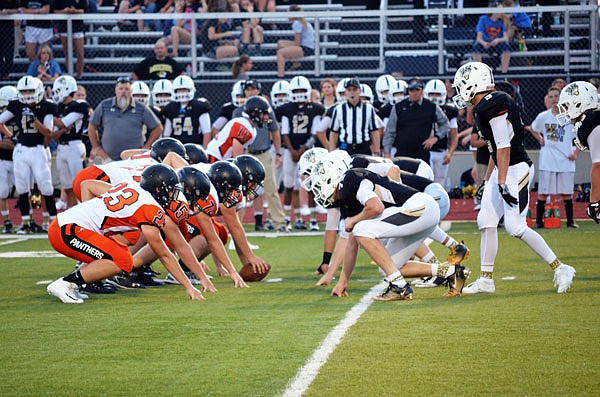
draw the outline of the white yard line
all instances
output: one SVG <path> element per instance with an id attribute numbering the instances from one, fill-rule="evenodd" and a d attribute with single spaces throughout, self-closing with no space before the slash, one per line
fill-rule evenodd
<path id="1" fill-rule="evenodd" d="M 347 332 L 358 320 L 373 302 L 372 298 L 380 292 L 385 286 L 385 282 L 381 282 L 370 289 L 368 293 L 364 295 L 360 301 L 347 312 L 344 318 L 327 336 L 318 348 L 314 351 L 312 355 L 306 363 L 299 371 L 294 378 L 288 385 L 283 393 L 283 397 L 291 397 L 302 396 L 308 389 L 318 374 L 319 370 L 327 361 L 329 356 L 341 341 Z"/>
<path id="2" fill-rule="evenodd" d="M 7 245 L 23 241 L 23 239 L 11 239 L 13 240 L 8 240 L 0 242 L 0 246 Z"/>

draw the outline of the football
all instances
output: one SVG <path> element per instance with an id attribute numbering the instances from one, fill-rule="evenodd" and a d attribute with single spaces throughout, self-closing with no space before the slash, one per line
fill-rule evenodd
<path id="1" fill-rule="evenodd" d="M 244 281 L 249 282 L 254 282 L 263 280 L 267 275 L 271 269 L 270 265 L 267 264 L 267 271 L 263 273 L 258 273 L 254 272 L 253 267 L 249 264 L 243 266 L 239 272 L 240 275 Z"/>

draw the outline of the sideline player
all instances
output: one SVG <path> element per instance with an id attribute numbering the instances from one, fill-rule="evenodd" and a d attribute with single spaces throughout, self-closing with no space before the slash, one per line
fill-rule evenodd
<path id="1" fill-rule="evenodd" d="M 8 131 L 0 131 L 2 135 L 2 140 L 0 140 L 0 212 L 2 216 L 4 225 L 4 234 L 11 234 L 13 226 L 10 220 L 7 202 L 11 189 L 14 184 L 14 171 L 12 158 L 15 144 L 13 140 L 18 131 L 15 118 L 7 124 Z M 18 99 L 18 92 L 14 86 L 3 86 L 0 90 L 0 112 L 4 112 L 10 101 Z"/>
<path id="2" fill-rule="evenodd" d="M 486 175 L 480 211 L 477 218 L 478 227 L 481 233 L 481 276 L 463 290 L 464 294 L 487 293 L 495 293 L 495 286 L 493 276 L 494 265 L 498 251 L 498 223 L 503 215 L 506 233 L 521 240 L 554 270 L 554 280 L 558 293 L 565 293 L 570 288 L 576 269 L 561 262 L 545 241 L 542 236 L 527 226 L 526 215 L 529 204 L 529 184 L 534 172 L 533 165 L 524 148 L 524 128 L 518 108 L 515 102 L 509 95 L 494 88 L 494 78 L 490 67 L 480 62 L 470 62 L 457 69 L 453 84 L 457 94 L 454 99 L 459 109 L 472 104 L 475 124 L 481 137 L 488 142 L 491 157 Z"/>

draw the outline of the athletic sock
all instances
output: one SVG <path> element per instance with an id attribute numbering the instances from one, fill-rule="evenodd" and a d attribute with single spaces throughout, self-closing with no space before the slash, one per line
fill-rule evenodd
<path id="1" fill-rule="evenodd" d="M 86 284 L 85 280 L 83 278 L 79 269 L 76 269 L 76 270 L 67 276 L 63 277 L 63 280 L 69 282 L 74 283 L 79 286 Z"/>
<path id="2" fill-rule="evenodd" d="M 573 216 L 573 203 L 572 199 L 567 199 L 569 200 L 563 200 L 564 205 L 565 207 L 565 211 L 567 219 L 567 223 L 569 224 L 573 224 L 574 223 Z"/>
<path id="3" fill-rule="evenodd" d="M 387 281 L 392 284 L 402 288 L 402 287 L 406 286 L 407 283 L 401 274 L 400 271 L 396 271 L 396 272 L 391 274 L 386 277 L 386 281 Z"/>
<path id="4" fill-rule="evenodd" d="M 537 200 L 536 209 L 536 223 L 539 225 L 543 225 L 543 218 L 545 207 L 545 200 Z"/>

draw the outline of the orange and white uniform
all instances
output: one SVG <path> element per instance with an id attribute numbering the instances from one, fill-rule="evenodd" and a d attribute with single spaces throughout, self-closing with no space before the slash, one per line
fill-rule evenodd
<path id="1" fill-rule="evenodd" d="M 209 156 L 209 160 L 213 162 L 221 160 L 226 160 L 232 157 L 233 149 L 233 141 L 237 140 L 246 148 L 253 142 L 256 137 L 257 133 L 255 128 L 252 124 L 250 120 L 244 117 L 237 117 L 229 121 L 208 144 L 206 151 Z"/>
<path id="2" fill-rule="evenodd" d="M 48 237 L 51 244 L 59 252 L 68 257 L 87 263 L 99 259 L 108 259 L 114 261 L 123 271 L 130 272 L 133 266 L 133 258 L 125 244 L 117 240 L 115 236 L 121 236 L 131 243 L 135 242 L 139 236 L 141 225 L 147 224 L 161 228 L 165 227 L 165 212 L 152 196 L 137 183 L 133 181 L 119 183 L 114 186 L 103 195 L 82 203 L 59 214 L 49 227 Z"/>

